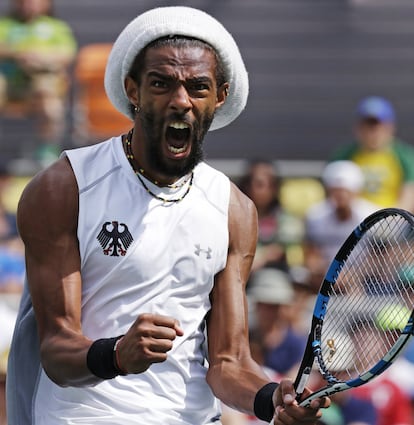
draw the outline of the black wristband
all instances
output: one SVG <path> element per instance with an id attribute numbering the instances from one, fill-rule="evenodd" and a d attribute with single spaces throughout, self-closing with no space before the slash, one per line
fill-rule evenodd
<path id="1" fill-rule="evenodd" d="M 254 402 L 254 412 L 257 417 L 262 420 L 269 422 L 273 419 L 275 409 L 273 403 L 273 394 L 279 384 L 272 382 L 263 386 L 256 394 Z"/>
<path id="2" fill-rule="evenodd" d="M 88 351 L 87 356 L 87 365 L 90 371 L 96 376 L 103 379 L 111 379 L 119 375 L 123 374 L 116 365 L 114 348 L 118 339 L 122 338 L 123 335 L 117 336 L 119 337 L 99 339 L 93 342 Z"/>

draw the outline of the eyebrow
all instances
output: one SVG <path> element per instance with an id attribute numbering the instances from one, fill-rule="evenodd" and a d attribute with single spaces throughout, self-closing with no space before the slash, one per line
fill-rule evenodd
<path id="1" fill-rule="evenodd" d="M 158 78 L 167 81 L 174 81 L 177 80 L 173 77 L 169 75 L 163 74 L 156 71 L 151 71 L 146 75 L 149 77 Z M 192 84 L 203 83 L 212 83 L 212 79 L 210 77 L 204 76 L 200 76 L 198 77 L 193 77 L 185 80 L 185 82 L 194 83 Z"/>

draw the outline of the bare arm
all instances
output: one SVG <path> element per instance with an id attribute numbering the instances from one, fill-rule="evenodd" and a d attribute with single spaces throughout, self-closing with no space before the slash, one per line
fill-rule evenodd
<path id="1" fill-rule="evenodd" d="M 253 259 L 257 240 L 257 212 L 252 202 L 233 186 L 230 200 L 229 221 L 229 230 L 230 234 L 228 258 L 226 268 L 216 276 L 215 284 L 211 297 L 213 302 L 208 324 L 210 366 L 207 379 L 216 396 L 229 406 L 252 414 L 255 393 L 269 381 L 259 365 L 251 357 L 248 338 L 247 303 L 245 295 L 245 287 Z"/>
<path id="2" fill-rule="evenodd" d="M 215 395 L 227 405 L 236 409 L 254 415 L 254 403 L 257 392 L 265 385 L 269 383 L 269 379 L 263 372 L 261 367 L 252 359 L 249 346 L 248 333 L 247 305 L 245 293 L 246 282 L 249 275 L 255 251 L 257 236 L 257 214 L 253 203 L 233 185 L 231 195 L 229 210 L 229 250 L 226 268 L 216 276 L 214 288 L 211 295 L 212 306 L 208 322 L 208 335 L 210 367 L 207 376 L 207 380 Z M 293 423 L 298 424 L 315 422 L 321 415 L 318 406 L 329 406 L 329 400 L 317 401 L 309 408 L 299 407 L 294 399 L 294 391 L 292 383 L 285 379 L 273 394 L 273 403 L 277 408 L 277 418 L 274 424 L 282 424 Z"/>
<path id="3" fill-rule="evenodd" d="M 27 276 L 38 327 L 42 364 L 49 377 L 60 385 L 86 385 L 95 383 L 98 379 L 91 374 L 86 365 L 86 355 L 92 341 L 82 335 L 81 324 L 81 289 L 80 258 L 77 237 L 78 197 L 77 185 L 71 167 L 66 159 L 60 159 L 48 169 L 36 176 L 24 191 L 18 206 L 17 218 L 20 234 L 25 244 Z"/>

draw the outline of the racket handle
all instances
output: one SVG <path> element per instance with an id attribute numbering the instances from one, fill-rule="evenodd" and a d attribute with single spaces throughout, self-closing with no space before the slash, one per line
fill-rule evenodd
<path id="1" fill-rule="evenodd" d="M 312 368 L 310 367 L 306 367 L 303 372 L 298 382 L 295 382 L 296 396 L 296 400 L 298 401 L 300 400 L 310 376 Z"/>

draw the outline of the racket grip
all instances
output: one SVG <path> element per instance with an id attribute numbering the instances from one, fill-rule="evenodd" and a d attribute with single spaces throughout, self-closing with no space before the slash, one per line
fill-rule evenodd
<path id="1" fill-rule="evenodd" d="M 303 373 L 298 381 L 299 382 L 295 382 L 296 398 L 297 401 L 299 402 L 306 385 L 310 375 L 311 371 L 311 367 L 306 367 L 303 372 Z M 274 425 L 274 420 L 273 418 L 269 424 L 270 425 Z"/>
<path id="2" fill-rule="evenodd" d="M 300 401 L 300 399 L 303 393 L 311 373 L 311 367 L 306 367 L 303 372 L 298 382 L 296 383 L 295 381 L 296 399 L 298 401 Z"/>

